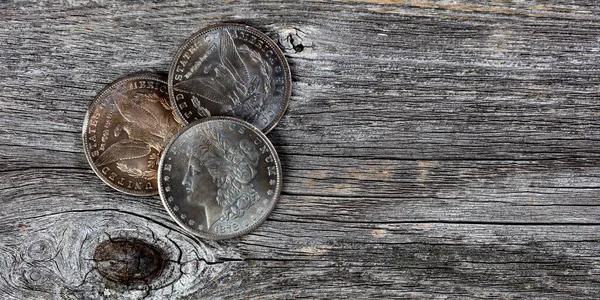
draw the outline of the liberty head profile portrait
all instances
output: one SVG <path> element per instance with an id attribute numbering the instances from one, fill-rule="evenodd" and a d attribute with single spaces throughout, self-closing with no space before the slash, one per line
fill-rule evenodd
<path id="1" fill-rule="evenodd" d="M 247 209 L 257 202 L 260 198 L 251 181 L 256 177 L 259 154 L 254 144 L 249 140 L 245 139 L 233 141 L 226 140 L 221 133 L 204 129 L 201 133 L 203 142 L 198 146 L 187 148 L 188 163 L 182 183 L 186 192 L 186 200 L 190 205 L 202 207 L 204 211 L 204 228 L 208 229 L 219 221 L 229 221 L 237 219 L 243 216 Z"/>

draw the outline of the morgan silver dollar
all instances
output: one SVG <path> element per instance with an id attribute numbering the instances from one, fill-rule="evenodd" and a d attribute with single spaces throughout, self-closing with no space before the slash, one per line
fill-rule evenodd
<path id="1" fill-rule="evenodd" d="M 94 171 L 105 183 L 119 191 L 133 195 L 153 195 L 158 193 L 158 185 L 157 181 L 158 165 L 163 149 L 173 136 L 183 127 L 176 119 L 168 100 L 166 79 L 156 75 L 150 74 L 126 76 L 110 84 L 97 95 L 89 107 L 83 126 L 82 136 L 85 154 L 90 165 Z"/>
<path id="2" fill-rule="evenodd" d="M 280 195 L 282 181 L 280 161 L 274 147 L 261 131 L 244 121 L 230 117 L 209 117 L 189 125 L 176 135 L 167 147 L 161 159 L 159 167 L 159 192 L 164 205 L 171 216 L 180 226 L 192 233 L 207 239 L 224 239 L 236 237 L 245 234 L 259 226 L 273 209 Z"/>
<path id="3" fill-rule="evenodd" d="M 168 79 L 170 100 L 178 115 L 186 123 L 210 116 L 231 116 L 245 120 L 266 133 L 275 127 L 287 108 L 291 93 L 291 77 L 288 64 L 281 50 L 269 37 L 257 30 L 247 26 L 231 24 L 224 24 L 206 28 L 192 35 L 178 50 L 171 65 Z"/>

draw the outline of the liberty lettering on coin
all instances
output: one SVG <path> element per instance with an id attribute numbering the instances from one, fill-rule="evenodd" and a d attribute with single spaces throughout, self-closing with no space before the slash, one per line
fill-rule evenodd
<path id="1" fill-rule="evenodd" d="M 110 84 L 99 93 L 90 105 L 83 127 L 83 137 L 84 151 L 88 161 L 95 173 L 108 185 L 124 193 L 135 195 L 151 195 L 159 193 L 157 180 L 158 164 L 163 150 L 169 140 L 183 127 L 176 118 L 168 100 L 166 79 L 152 74 L 141 74 L 121 78 Z"/>
<path id="2" fill-rule="evenodd" d="M 184 43 L 176 54 L 170 68 L 168 82 L 170 100 L 178 115 L 185 123 L 211 116 L 232 116 L 245 120 L 266 133 L 274 127 L 282 116 L 288 104 L 291 93 L 291 77 L 288 64 L 282 52 L 269 37 L 255 29 L 241 25 L 227 24 L 209 27 L 194 34 Z"/>
<path id="3" fill-rule="evenodd" d="M 179 133 L 166 148 L 159 167 L 159 192 L 164 205 L 169 213 L 179 225 L 192 233 L 204 238 L 213 239 L 223 239 L 236 237 L 244 234 L 259 226 L 273 209 L 279 197 L 282 179 L 279 158 L 271 143 L 258 129 L 244 121 L 230 117 L 209 117 L 188 126 Z"/>

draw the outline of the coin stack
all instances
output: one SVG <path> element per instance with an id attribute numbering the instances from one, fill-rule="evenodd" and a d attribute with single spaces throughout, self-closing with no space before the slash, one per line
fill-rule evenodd
<path id="1" fill-rule="evenodd" d="M 191 233 L 207 239 L 227 239 L 245 234 L 259 226 L 273 209 L 280 195 L 282 180 L 281 164 L 273 146 L 265 134 L 274 128 L 286 110 L 291 94 L 291 77 L 288 64 L 282 52 L 268 36 L 251 27 L 234 24 L 220 24 L 200 30 L 187 39 L 174 56 L 167 79 L 154 74 L 136 74 L 123 77 L 111 83 L 100 92 L 91 103 L 84 122 L 82 139 L 87 159 L 95 173 L 109 186 L 126 194 L 144 196 L 159 194 L 164 206 L 173 219 L 183 228 Z"/>

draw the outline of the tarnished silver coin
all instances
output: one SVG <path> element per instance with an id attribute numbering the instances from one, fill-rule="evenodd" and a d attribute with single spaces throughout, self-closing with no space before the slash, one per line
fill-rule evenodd
<path id="1" fill-rule="evenodd" d="M 231 24 L 224 24 L 206 28 L 195 33 L 182 45 L 174 57 L 170 68 L 168 81 L 170 100 L 178 115 L 185 123 L 211 116 L 231 116 L 245 120 L 266 133 L 276 126 L 287 107 L 291 93 L 291 77 L 288 64 L 282 52 L 269 37 L 257 30 L 247 26 Z"/>
<path id="2" fill-rule="evenodd" d="M 152 74 L 140 74 L 121 78 L 111 83 L 98 94 L 90 105 L 83 126 L 82 136 L 85 154 L 90 165 L 94 171 L 106 184 L 124 193 L 135 195 L 152 195 L 158 193 L 157 177 L 158 173 L 158 165 L 163 149 L 170 140 L 182 127 L 173 112 L 168 99 L 166 80 L 162 77 Z"/>
<path id="3" fill-rule="evenodd" d="M 259 226 L 273 209 L 279 197 L 282 183 L 281 166 L 277 153 L 271 143 L 261 131 L 244 121 L 230 117 L 209 117 L 191 124 L 178 133 L 165 150 L 159 166 L 159 192 L 164 205 L 169 213 L 179 225 L 194 234 L 207 239 L 225 239 L 240 236 Z"/>

